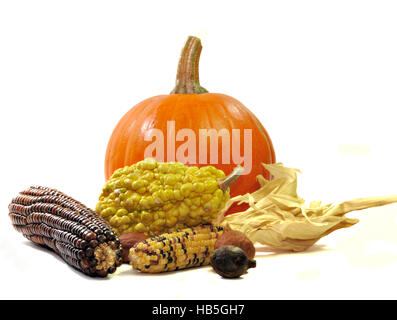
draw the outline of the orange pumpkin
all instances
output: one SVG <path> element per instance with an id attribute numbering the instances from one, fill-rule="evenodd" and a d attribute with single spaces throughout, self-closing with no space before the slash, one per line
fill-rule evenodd
<path id="1" fill-rule="evenodd" d="M 175 87 L 171 94 L 155 96 L 140 102 L 126 113 L 119 122 L 113 132 L 107 147 L 105 163 L 105 176 L 107 180 L 116 169 L 138 162 L 147 157 L 152 157 L 160 161 L 178 161 L 188 164 L 199 166 L 212 165 L 222 170 L 228 175 L 236 165 L 241 163 L 249 174 L 241 176 L 231 187 L 231 196 L 252 192 L 259 187 L 256 177 L 260 174 L 267 178 L 271 178 L 260 163 L 275 163 L 275 156 L 273 146 L 269 135 L 255 115 L 240 102 L 232 97 L 217 93 L 210 93 L 200 86 L 198 69 L 200 53 L 202 48 L 200 39 L 193 37 L 189 37 L 182 52 L 178 67 Z M 229 209 L 228 214 L 242 210 L 246 206 L 240 205 Z"/>

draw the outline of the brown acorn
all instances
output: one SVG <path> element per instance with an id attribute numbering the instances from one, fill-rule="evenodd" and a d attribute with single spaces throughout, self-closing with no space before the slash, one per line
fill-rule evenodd
<path id="1" fill-rule="evenodd" d="M 237 278 L 246 273 L 249 268 L 256 268 L 256 260 L 250 260 L 242 249 L 238 247 L 234 246 L 227 245 L 215 250 L 211 256 L 210 261 L 211 265 L 216 273 L 220 275 L 224 278 Z"/>
<path id="2" fill-rule="evenodd" d="M 215 244 L 215 249 L 221 248 L 221 247 L 229 245 L 238 247 L 242 249 L 246 254 L 248 258 L 248 259 L 252 260 L 255 256 L 255 248 L 251 240 L 243 233 L 239 231 L 235 230 L 231 230 L 224 233 L 218 238 Z"/>
<path id="3" fill-rule="evenodd" d="M 129 233 L 122 234 L 119 238 L 122 247 L 123 253 L 123 262 L 125 263 L 129 263 L 129 257 L 128 259 L 130 249 L 137 243 L 142 241 L 148 238 L 145 234 L 136 232 L 127 232 Z"/>

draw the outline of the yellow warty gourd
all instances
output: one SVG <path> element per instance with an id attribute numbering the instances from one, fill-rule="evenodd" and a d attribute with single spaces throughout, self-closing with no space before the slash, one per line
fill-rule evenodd
<path id="1" fill-rule="evenodd" d="M 230 176 L 226 177 L 223 171 L 219 170 L 212 166 L 207 166 L 199 168 L 194 166 L 187 166 L 177 162 L 160 163 L 148 158 L 135 164 L 116 170 L 103 188 L 95 211 L 109 222 L 114 230 L 119 235 L 129 232 L 139 232 L 151 236 L 183 228 L 196 226 L 202 223 L 208 223 L 214 219 L 230 197 L 228 186 L 241 174 L 242 168 L 238 167 Z"/>

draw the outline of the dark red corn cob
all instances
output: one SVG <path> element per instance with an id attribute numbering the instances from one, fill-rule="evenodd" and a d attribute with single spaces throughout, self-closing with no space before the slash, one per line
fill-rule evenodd
<path id="1" fill-rule="evenodd" d="M 90 276 L 99 276 L 103 277 L 114 272 L 122 262 L 122 250 L 119 240 L 107 222 L 92 210 L 81 203 L 55 189 L 39 186 L 35 186 L 21 192 L 9 205 L 9 215 L 15 229 L 20 232 L 28 239 L 35 243 L 52 249 L 69 264 Z"/>

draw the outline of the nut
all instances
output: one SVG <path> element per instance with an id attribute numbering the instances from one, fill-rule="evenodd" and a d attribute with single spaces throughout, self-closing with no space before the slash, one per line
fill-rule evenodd
<path id="1" fill-rule="evenodd" d="M 218 238 L 215 244 L 215 250 L 224 246 L 230 245 L 231 246 L 235 246 L 240 248 L 245 252 L 247 256 L 250 260 L 254 258 L 255 256 L 255 248 L 251 240 L 243 233 L 239 231 L 235 230 L 231 230 L 224 233 Z"/>
<path id="2" fill-rule="evenodd" d="M 256 261 L 248 259 L 247 255 L 240 247 L 227 245 L 217 249 L 213 253 L 210 258 L 210 262 L 215 272 L 225 278 L 236 278 L 246 273 L 249 268 L 256 268 Z"/>
<path id="3" fill-rule="evenodd" d="M 120 242 L 122 246 L 123 252 L 123 262 L 125 263 L 129 263 L 129 259 L 128 257 L 130 249 L 131 248 L 137 243 L 142 241 L 148 238 L 145 234 L 137 232 L 130 232 L 124 234 L 119 237 Z"/>

